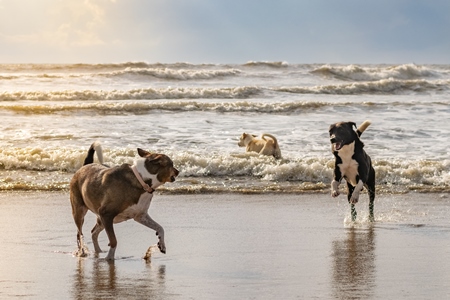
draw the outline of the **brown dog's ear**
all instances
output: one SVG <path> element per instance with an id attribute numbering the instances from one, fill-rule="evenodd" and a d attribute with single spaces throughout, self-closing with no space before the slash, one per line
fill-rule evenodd
<path id="1" fill-rule="evenodd" d="M 139 156 L 144 157 L 146 157 L 150 155 L 151 153 L 147 151 L 140 148 L 137 148 L 137 149 Z"/>

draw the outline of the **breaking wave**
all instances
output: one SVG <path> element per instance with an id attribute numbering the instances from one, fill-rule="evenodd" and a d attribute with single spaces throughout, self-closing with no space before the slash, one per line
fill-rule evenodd
<path id="1" fill-rule="evenodd" d="M 71 101 L 50 105 L 44 104 L 40 105 L 32 104 L 8 104 L 4 105 L 0 104 L 0 110 L 8 110 L 15 113 L 26 114 L 48 114 L 80 111 L 104 114 L 119 114 L 123 113 L 134 114 L 145 114 L 154 111 L 168 111 L 179 112 L 208 111 L 226 113 L 243 112 L 288 114 L 309 112 L 329 107 L 335 108 L 356 107 L 369 107 L 373 109 L 382 109 L 388 107 L 409 107 L 412 105 L 419 105 L 443 107 L 448 107 L 448 104 L 444 102 L 428 102 L 424 103 L 412 102 L 362 102 L 358 103 L 352 102 L 341 102 L 337 103 L 323 102 L 276 102 L 268 103 L 249 101 L 215 102 L 189 101 L 124 101 L 120 102 L 108 101 L 89 101 L 78 103 Z"/>
<path id="2" fill-rule="evenodd" d="M 450 81 L 440 81 L 410 80 L 382 79 L 384 80 L 369 82 L 358 82 L 346 84 L 332 85 L 307 86 L 266 87 L 250 86 L 228 87 L 211 88 L 207 87 L 178 87 L 156 88 L 146 88 L 126 90 L 88 90 L 30 91 L 0 92 L 0 101 L 19 101 L 23 100 L 34 101 L 55 101 L 86 100 L 144 100 L 175 99 L 244 99 L 258 96 L 267 97 L 276 97 L 278 93 L 313 94 L 349 95 L 370 94 L 380 95 L 393 94 L 397 94 L 443 92 L 448 90 L 450 86 Z"/>
<path id="3" fill-rule="evenodd" d="M 280 160 L 258 155 L 226 153 L 216 155 L 201 153 L 171 151 L 167 153 L 173 160 L 175 165 L 181 172 L 177 181 L 164 189 L 174 193 L 203 192 L 242 192 L 273 191 L 290 193 L 295 192 L 328 191 L 332 176 L 332 169 L 335 162 L 331 159 L 322 157 L 304 158 L 287 158 Z M 81 167 L 86 153 L 86 149 L 54 149 L 30 148 L 8 148 L 0 150 L 0 190 L 29 189 L 55 190 L 68 188 L 68 184 L 73 173 Z M 377 175 L 377 184 L 379 192 L 436 191 L 450 191 L 450 160 L 437 161 L 429 160 L 383 160 L 374 160 L 374 165 Z M 105 149 L 106 164 L 114 165 L 132 163 L 136 157 L 135 149 Z"/>
<path id="4" fill-rule="evenodd" d="M 103 101 L 99 102 L 89 101 L 91 102 L 79 103 L 67 102 L 63 104 L 43 105 L 26 104 L 8 105 L 0 105 L 0 109 L 5 110 L 9 110 L 17 113 L 34 114 L 46 114 L 60 112 L 83 111 L 91 111 L 106 114 L 126 113 L 141 114 L 156 110 L 175 111 L 206 111 L 229 112 L 247 112 L 270 113 L 290 113 L 300 111 L 315 109 L 330 105 L 330 103 L 315 102 L 281 103 L 258 103 L 245 101 L 231 102 L 216 102 L 216 103 L 196 101 L 177 101 L 161 102 L 135 101 L 113 102 Z"/>
<path id="5" fill-rule="evenodd" d="M 238 69 L 212 70 L 193 70 L 181 69 L 159 68 L 127 68 L 124 70 L 122 70 L 105 73 L 99 73 L 98 76 L 127 76 L 132 75 L 149 76 L 162 79 L 175 80 L 193 80 L 210 79 L 231 76 L 236 76 L 242 72 Z"/>
<path id="6" fill-rule="evenodd" d="M 278 92 L 283 92 L 303 94 L 322 94 L 345 95 L 372 94 L 402 94 L 410 92 L 418 93 L 437 92 L 447 91 L 449 89 L 450 81 L 440 80 L 435 81 L 419 80 L 402 80 L 390 78 L 391 79 L 383 79 L 376 81 L 355 82 L 353 83 L 333 85 L 308 86 L 300 87 L 281 87 L 272 89 Z"/>
<path id="7" fill-rule="evenodd" d="M 116 77 L 139 76 L 144 76 L 159 79 L 184 81 L 185 80 L 201 80 L 237 76 L 242 72 L 238 69 L 231 69 L 211 70 L 201 69 L 197 70 L 161 68 L 126 68 L 124 69 L 104 72 L 92 73 L 71 73 L 73 74 L 58 73 L 46 74 L 48 73 L 30 74 L 32 73 L 17 75 L 0 75 L 0 80 L 15 80 L 27 78 L 32 79 L 44 79 L 75 78 L 98 77 Z"/>
<path id="8" fill-rule="evenodd" d="M 286 62 L 279 62 L 261 61 L 250 61 L 246 63 L 245 62 L 244 66 L 249 67 L 262 67 L 281 68 L 285 68 L 289 66 L 290 65 Z"/>
<path id="9" fill-rule="evenodd" d="M 114 70 L 130 68 L 199 68 L 216 66 L 220 65 L 208 64 L 193 64 L 181 62 L 175 63 L 158 63 L 136 62 L 126 62 L 122 63 L 89 64 L 80 63 L 78 64 L 0 64 L 0 70 L 11 72 L 11 71 L 20 72 L 38 72 L 42 71 L 63 72 L 87 72 L 85 71 L 92 72 L 110 70 Z"/>
<path id="10" fill-rule="evenodd" d="M 428 78 L 432 77 L 436 77 L 439 75 L 437 71 L 424 66 L 419 66 L 412 64 L 403 64 L 405 65 L 377 67 L 362 67 L 357 65 L 339 66 L 324 65 L 313 70 L 310 72 L 314 74 L 333 77 L 337 79 L 353 81 L 378 81 L 384 79 L 391 79 L 407 80 Z"/>
<path id="11" fill-rule="evenodd" d="M 241 87 L 219 88 L 197 88 L 193 87 L 187 88 L 180 87 L 136 89 L 128 90 L 114 90 L 110 91 L 102 90 L 90 90 L 78 91 L 74 90 L 52 91 L 28 91 L 6 92 L 0 93 L 0 101 L 16 101 L 23 100 L 42 101 L 46 100 L 57 101 L 80 100 L 110 100 L 155 99 L 192 99 L 237 98 L 247 98 L 260 93 L 261 89 L 257 87 L 247 86 Z"/>

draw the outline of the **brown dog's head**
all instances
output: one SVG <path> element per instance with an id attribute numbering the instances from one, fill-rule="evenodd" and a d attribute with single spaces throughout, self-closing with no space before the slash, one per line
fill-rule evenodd
<path id="1" fill-rule="evenodd" d="M 353 122 L 340 122 L 331 125 L 329 129 L 330 141 L 334 145 L 334 149 L 337 151 L 341 149 L 345 145 L 351 144 L 353 142 L 359 137 L 353 128 L 357 125 Z"/>
<path id="2" fill-rule="evenodd" d="M 157 174 L 157 179 L 162 183 L 170 182 L 174 182 L 176 177 L 178 176 L 179 172 L 176 168 L 174 168 L 172 160 L 168 156 L 163 154 L 151 153 L 142 149 L 138 148 L 138 153 L 141 157 L 145 158 L 145 166 L 149 173 L 153 174 Z"/>

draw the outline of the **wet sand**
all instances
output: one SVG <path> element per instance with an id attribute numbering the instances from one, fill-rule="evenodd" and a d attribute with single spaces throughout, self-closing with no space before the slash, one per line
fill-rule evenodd
<path id="1" fill-rule="evenodd" d="M 325 195 L 283 195 L 275 194 L 253 195 L 226 194 L 204 195 L 155 195 L 149 214 L 165 228 L 167 254 L 153 253 L 150 264 L 141 259 L 149 246 L 158 242 L 155 233 L 132 220 L 115 226 L 119 244 L 113 264 L 91 255 L 86 258 L 73 257 L 72 253 L 76 248 L 76 229 L 73 222 L 67 193 L 0 193 L 0 223 L 2 242 L 0 249 L 0 299 L 290 299 L 445 299 L 450 297 L 450 194 L 430 194 L 378 195 L 375 207 L 376 223 L 367 222 L 367 195 L 363 196 L 357 207 L 359 215 L 356 223 L 350 222 L 349 208 L 343 195 L 337 200 Z M 89 213 L 86 218 L 84 232 L 89 249 L 93 250 L 89 231 L 95 224 L 94 214 Z M 101 233 L 100 243 L 104 251 L 108 249 L 106 235 Z"/>

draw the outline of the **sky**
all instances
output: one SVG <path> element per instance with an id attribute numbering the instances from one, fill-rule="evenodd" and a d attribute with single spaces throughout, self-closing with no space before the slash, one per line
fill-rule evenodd
<path id="1" fill-rule="evenodd" d="M 201 63 L 244 63 L 250 61 L 281 61 L 292 63 L 384 63 L 450 64 L 450 0 L 213 0 L 0 0 L 0 63 L 115 63 L 135 61 L 170 63 L 178 62 Z"/>

